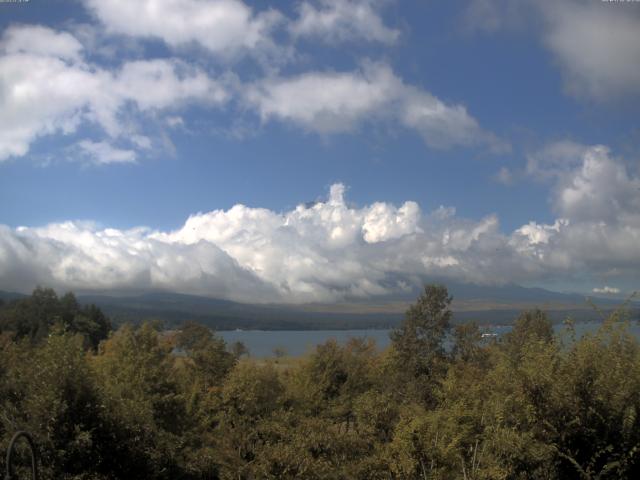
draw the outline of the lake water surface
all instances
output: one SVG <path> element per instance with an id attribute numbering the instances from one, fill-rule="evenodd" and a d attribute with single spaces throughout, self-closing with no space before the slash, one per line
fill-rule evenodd
<path id="1" fill-rule="evenodd" d="M 283 348 L 287 355 L 300 356 L 314 349 L 316 345 L 321 344 L 332 338 L 343 344 L 347 342 L 349 338 L 360 337 L 372 338 L 380 349 L 386 348 L 390 342 L 389 336 L 390 330 L 332 330 L 298 331 L 283 331 L 237 330 L 235 331 L 223 331 L 217 332 L 228 344 L 237 341 L 243 342 L 248 349 L 252 357 L 266 357 L 273 356 L 274 349 Z M 589 332 L 595 332 L 601 324 L 600 322 L 575 323 L 575 334 L 579 337 Z M 511 330 L 512 326 L 493 326 L 481 328 L 482 332 L 496 334 L 498 337 Z M 640 340 L 640 325 L 636 322 L 632 322 L 629 330 Z M 558 332 L 563 329 L 563 325 L 557 325 L 553 327 Z"/>

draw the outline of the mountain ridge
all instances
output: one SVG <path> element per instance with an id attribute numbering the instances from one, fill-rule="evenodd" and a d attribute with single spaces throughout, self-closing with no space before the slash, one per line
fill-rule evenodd
<path id="1" fill-rule="evenodd" d="M 78 301 L 83 304 L 96 304 L 117 323 L 136 323 L 146 320 L 160 320 L 168 327 L 175 327 L 186 321 L 194 321 L 218 330 L 246 329 L 293 330 L 392 328 L 400 322 L 408 306 L 414 301 L 415 297 L 390 301 L 365 301 L 334 303 L 276 304 L 254 304 L 181 293 L 161 291 L 149 291 L 125 295 L 109 293 L 77 293 Z M 481 324 L 511 324 L 521 311 L 533 308 L 541 308 L 547 312 L 552 321 L 559 322 L 570 316 L 578 320 L 597 320 L 601 316 L 587 301 L 585 296 L 555 292 L 541 288 L 523 287 L 515 284 L 502 286 L 484 286 L 449 282 L 448 287 L 454 299 L 452 305 L 455 323 L 462 323 L 473 320 Z M 590 297 L 603 311 L 610 311 L 622 303 L 619 299 L 598 297 Z M 0 298 L 9 301 L 26 297 L 20 293 L 0 291 Z M 640 304 L 634 303 L 631 308 L 639 310 Z"/>

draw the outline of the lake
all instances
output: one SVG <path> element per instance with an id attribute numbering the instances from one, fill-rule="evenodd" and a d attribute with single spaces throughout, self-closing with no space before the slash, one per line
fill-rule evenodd
<path id="1" fill-rule="evenodd" d="M 332 338 L 343 344 L 347 342 L 349 338 L 360 337 L 372 338 L 380 349 L 386 348 L 390 343 L 389 334 L 390 330 L 325 330 L 293 331 L 271 331 L 249 330 L 223 331 L 216 332 L 229 344 L 236 341 L 242 341 L 248 349 L 252 357 L 266 357 L 273 356 L 274 349 L 283 348 L 287 355 L 300 356 L 312 350 L 316 345 L 321 344 Z M 588 332 L 595 332 L 601 324 L 600 322 L 585 322 L 575 324 L 576 335 L 579 337 Z M 498 337 L 511 330 L 512 326 L 492 326 L 480 328 L 483 333 L 496 334 Z M 640 325 L 636 322 L 632 322 L 630 329 L 635 336 L 640 339 Z M 562 329 L 563 325 L 554 325 L 554 329 L 558 332 Z"/>

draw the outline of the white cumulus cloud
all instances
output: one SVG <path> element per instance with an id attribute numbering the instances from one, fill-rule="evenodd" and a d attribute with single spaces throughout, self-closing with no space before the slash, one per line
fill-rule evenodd
<path id="1" fill-rule="evenodd" d="M 336 184 L 331 189 L 328 199 L 310 206 L 302 205 L 283 213 L 237 205 L 226 211 L 219 210 L 193 215 L 177 231 L 161 232 L 141 228 L 129 230 L 102 229 L 92 224 L 68 222 L 37 228 L 0 228 L 0 288 L 27 290 L 37 283 L 72 289 L 165 289 L 244 301 L 332 301 L 404 292 L 409 284 L 418 285 L 425 275 L 441 275 L 479 280 L 487 270 L 498 269 L 498 264 L 511 264 L 507 254 L 495 257 L 497 264 L 485 264 L 489 255 L 507 243 L 498 231 L 495 216 L 476 222 L 443 216 L 438 212 L 424 216 L 415 202 L 407 202 L 399 206 L 379 202 L 358 208 L 346 205 L 343 185 Z"/>
<path id="2" fill-rule="evenodd" d="M 76 61 L 80 59 L 83 48 L 81 43 L 71 34 L 64 32 L 58 32 L 46 27 L 38 25 L 25 25 L 23 26 L 11 26 L 5 30 L 0 46 L 3 51 L 10 54 L 26 53 L 47 56 Z"/>
<path id="3" fill-rule="evenodd" d="M 270 55 L 272 62 L 277 56 L 290 55 L 289 47 L 274 39 L 279 29 L 287 31 L 296 39 L 304 37 L 331 43 L 361 41 L 391 44 L 396 43 L 400 32 L 385 25 L 380 13 L 382 1 L 374 0 L 321 0 L 317 2 L 304 1 L 298 5 L 296 19 L 290 19 L 273 7 L 259 12 L 241 0 L 141 0 L 133 2 L 124 0 L 84 0 L 85 5 L 110 33 L 132 37 L 158 39 L 175 49 L 197 45 L 222 59 L 231 59 L 243 54 L 258 55 Z"/>
<path id="4" fill-rule="evenodd" d="M 248 91 L 247 96 L 249 103 L 255 106 L 263 119 L 274 118 L 293 122 L 311 130 L 323 133 L 331 133 L 349 131 L 356 127 L 359 122 L 373 114 L 380 113 L 383 108 L 398 97 L 398 92 L 401 88 L 401 83 L 386 65 L 367 65 L 363 70 L 355 72 L 312 72 L 289 78 L 277 78 L 260 81 Z"/>
<path id="5" fill-rule="evenodd" d="M 640 9 L 633 5 L 607 5 L 607 2 L 553 2 L 546 6 L 545 10 L 549 26 L 545 36 L 545 41 L 562 67 L 567 88 L 573 93 L 599 99 L 613 98 L 629 94 L 640 95 Z"/>
<path id="6" fill-rule="evenodd" d="M 258 111 L 264 121 L 273 118 L 299 125 L 309 130 L 324 134 L 352 131 L 364 123 L 375 120 L 399 123 L 419 133 L 428 145 L 437 148 L 447 148 L 453 146 L 486 145 L 495 150 L 503 150 L 509 146 L 492 134 L 484 131 L 462 105 L 448 105 L 426 91 L 407 85 L 395 75 L 388 65 L 381 63 L 365 62 L 360 69 L 352 72 L 312 72 L 288 78 L 272 78 L 256 82 L 245 94 L 247 102 Z"/>
<path id="7" fill-rule="evenodd" d="M 385 25 L 378 11 L 380 2 L 375 0 L 320 0 L 318 7 L 311 2 L 305 1 L 299 5 L 299 17 L 291 24 L 290 29 L 295 37 L 311 37 L 324 42 L 334 43 L 357 40 L 387 44 L 393 44 L 398 40 L 400 32 Z"/>
<path id="8" fill-rule="evenodd" d="M 258 14 L 254 13 L 253 9 L 240 0 L 139 0 L 135 1 L 123 0 L 84 0 L 87 7 L 110 32 L 135 37 L 157 38 L 172 47 L 183 47 L 196 44 L 215 54 L 226 58 L 243 52 L 266 47 L 271 48 L 273 44 L 270 35 L 272 28 L 282 20 L 282 15 L 273 9 Z"/>
<path id="9" fill-rule="evenodd" d="M 529 27 L 537 31 L 543 43 L 552 54 L 562 72 L 566 89 L 572 94 L 601 101 L 640 94 L 640 9 L 636 2 L 619 2 L 570 0 L 561 2 L 549 0 L 471 0 L 465 14 L 466 24 L 476 30 L 493 31 L 504 29 L 520 29 Z"/>
<path id="10" fill-rule="evenodd" d="M 177 60 L 144 60 L 127 62 L 111 71 L 85 61 L 79 42 L 69 33 L 56 31 L 43 27 L 23 26 L 7 29 L 0 42 L 0 84 L 2 88 L 0 99 L 0 161 L 25 155 L 35 140 L 46 135 L 75 133 L 83 122 L 91 122 L 99 126 L 112 138 L 131 133 L 131 123 L 122 121 L 123 115 L 131 112 L 130 106 L 134 106 L 137 113 L 175 108 L 190 102 L 218 105 L 225 102 L 228 97 L 225 82 L 211 77 L 201 69 L 189 66 Z M 34 43 L 29 42 L 30 35 L 34 35 Z M 134 132 L 133 139 L 142 138 Z"/>
<path id="11" fill-rule="evenodd" d="M 551 166 L 549 178 L 553 183 L 551 198 L 552 209 L 560 216 L 554 224 L 548 225 L 531 222 L 515 231 L 511 241 L 517 250 L 540 259 L 538 264 L 549 271 L 581 272 L 586 276 L 597 273 L 606 276 L 621 276 L 632 282 L 640 281 L 637 274 L 640 264 L 640 177 L 637 171 L 632 171 L 619 159 L 614 157 L 605 145 L 581 146 L 561 141 L 558 145 L 551 145 L 530 157 L 535 159 L 536 167 L 530 171 L 534 175 L 539 175 L 538 169 L 546 164 Z M 544 160 L 545 154 L 553 156 L 550 160 Z"/>
<path id="12" fill-rule="evenodd" d="M 561 215 L 581 220 L 613 222 L 618 221 L 628 225 L 640 226 L 640 178 L 630 176 L 624 164 L 612 158 L 609 149 L 604 146 L 595 146 L 588 149 L 582 156 L 582 162 L 576 170 L 564 178 L 556 195 L 555 202 L 556 208 Z"/>

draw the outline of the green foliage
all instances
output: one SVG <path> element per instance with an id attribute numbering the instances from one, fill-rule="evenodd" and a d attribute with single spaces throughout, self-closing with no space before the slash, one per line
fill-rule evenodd
<path id="1" fill-rule="evenodd" d="M 420 399 L 427 405 L 434 403 L 434 388 L 446 370 L 446 357 L 444 347 L 445 337 L 449 329 L 452 315 L 450 308 L 452 299 L 443 285 L 427 285 L 417 300 L 406 312 L 404 322 L 390 334 L 393 347 L 395 370 L 403 375 L 398 379 L 406 385 L 410 385 L 414 390 L 410 395 Z"/>
<path id="2" fill-rule="evenodd" d="M 203 388 L 208 388 L 219 384 L 235 363 L 238 357 L 232 353 L 227 351 L 225 342 L 219 337 L 214 334 L 210 329 L 192 322 L 188 322 L 182 328 L 177 337 L 177 346 L 185 350 L 192 363 L 190 364 L 193 374 L 199 377 Z"/>
<path id="3" fill-rule="evenodd" d="M 240 359 L 246 352 L 241 346 L 228 346 L 208 329 L 190 322 L 173 336 L 148 323 L 136 328 L 125 324 L 105 340 L 107 321 L 97 309 L 80 307 L 71 293 L 59 298 L 50 290 L 38 289 L 30 299 L 9 303 L 0 309 L 0 448 L 5 448 L 13 431 L 24 428 L 33 433 L 40 450 L 43 479 L 364 479 L 640 479 L 640 345 L 619 315 L 609 318 L 596 333 L 558 342 L 543 311 L 523 312 L 511 333 L 498 342 L 483 342 L 476 324 L 456 325 L 445 350 L 445 337 L 449 331 L 451 299 L 443 286 L 429 286 L 407 313 L 404 323 L 392 335 L 392 346 L 381 353 L 370 340 L 353 339 L 344 345 L 329 340 L 302 358 Z"/>
<path id="4" fill-rule="evenodd" d="M 455 360 L 466 363 L 472 362 L 482 362 L 486 360 L 486 351 L 481 347 L 482 337 L 478 325 L 474 322 L 464 324 L 456 325 L 453 331 L 454 347 L 453 345 L 452 356 Z"/>
<path id="5" fill-rule="evenodd" d="M 24 299 L 14 301 L 4 306 L 0 305 L 0 332 L 6 332 L 15 340 L 26 338 L 36 343 L 46 338 L 54 327 L 60 328 L 71 333 L 78 333 L 83 336 L 85 346 L 96 349 L 101 340 L 106 339 L 111 329 L 111 323 L 98 307 L 91 305 L 81 307 L 72 293 L 68 293 L 59 298 L 53 290 L 38 287 L 33 292 L 31 296 Z"/>
<path id="6" fill-rule="evenodd" d="M 401 325 L 391 333 L 391 338 L 398 356 L 404 361 L 406 366 L 410 366 L 416 375 L 424 373 L 429 374 L 433 363 L 435 359 L 444 357 L 444 351 L 443 340 L 449 328 L 452 314 L 450 307 L 452 299 L 448 294 L 446 287 L 439 285 L 427 285 L 415 304 L 410 306 Z"/>
<path id="7" fill-rule="evenodd" d="M 158 333 L 150 323 L 137 328 L 125 325 L 101 346 L 100 354 L 92 358 L 91 365 L 96 378 L 107 421 L 111 427 L 115 448 L 111 453 L 120 478 L 171 478 L 182 473 L 177 461 L 181 454 L 182 443 L 181 438 L 186 412 L 184 400 L 173 374 L 173 358 L 170 354 L 171 346 L 162 342 Z"/>
<path id="8" fill-rule="evenodd" d="M 86 360 L 82 336 L 59 332 L 52 333 L 45 341 L 35 347 L 25 342 L 5 345 L 1 353 L 3 369 L 2 379 L 0 383 L 0 430 L 2 434 L 1 446 L 4 451 L 11 435 L 18 429 L 26 429 L 34 435 L 40 451 L 42 466 L 42 478 L 69 478 L 87 471 L 100 470 L 109 460 L 106 446 L 101 440 L 105 433 L 102 427 L 102 415 L 98 393 Z"/>
<path id="9" fill-rule="evenodd" d="M 538 309 L 523 312 L 517 319 L 514 325 L 513 330 L 505 335 L 505 342 L 510 353 L 515 361 L 521 353 L 523 349 L 529 344 L 533 342 L 551 343 L 554 339 L 554 335 L 552 325 L 548 319 L 546 314 Z"/>

